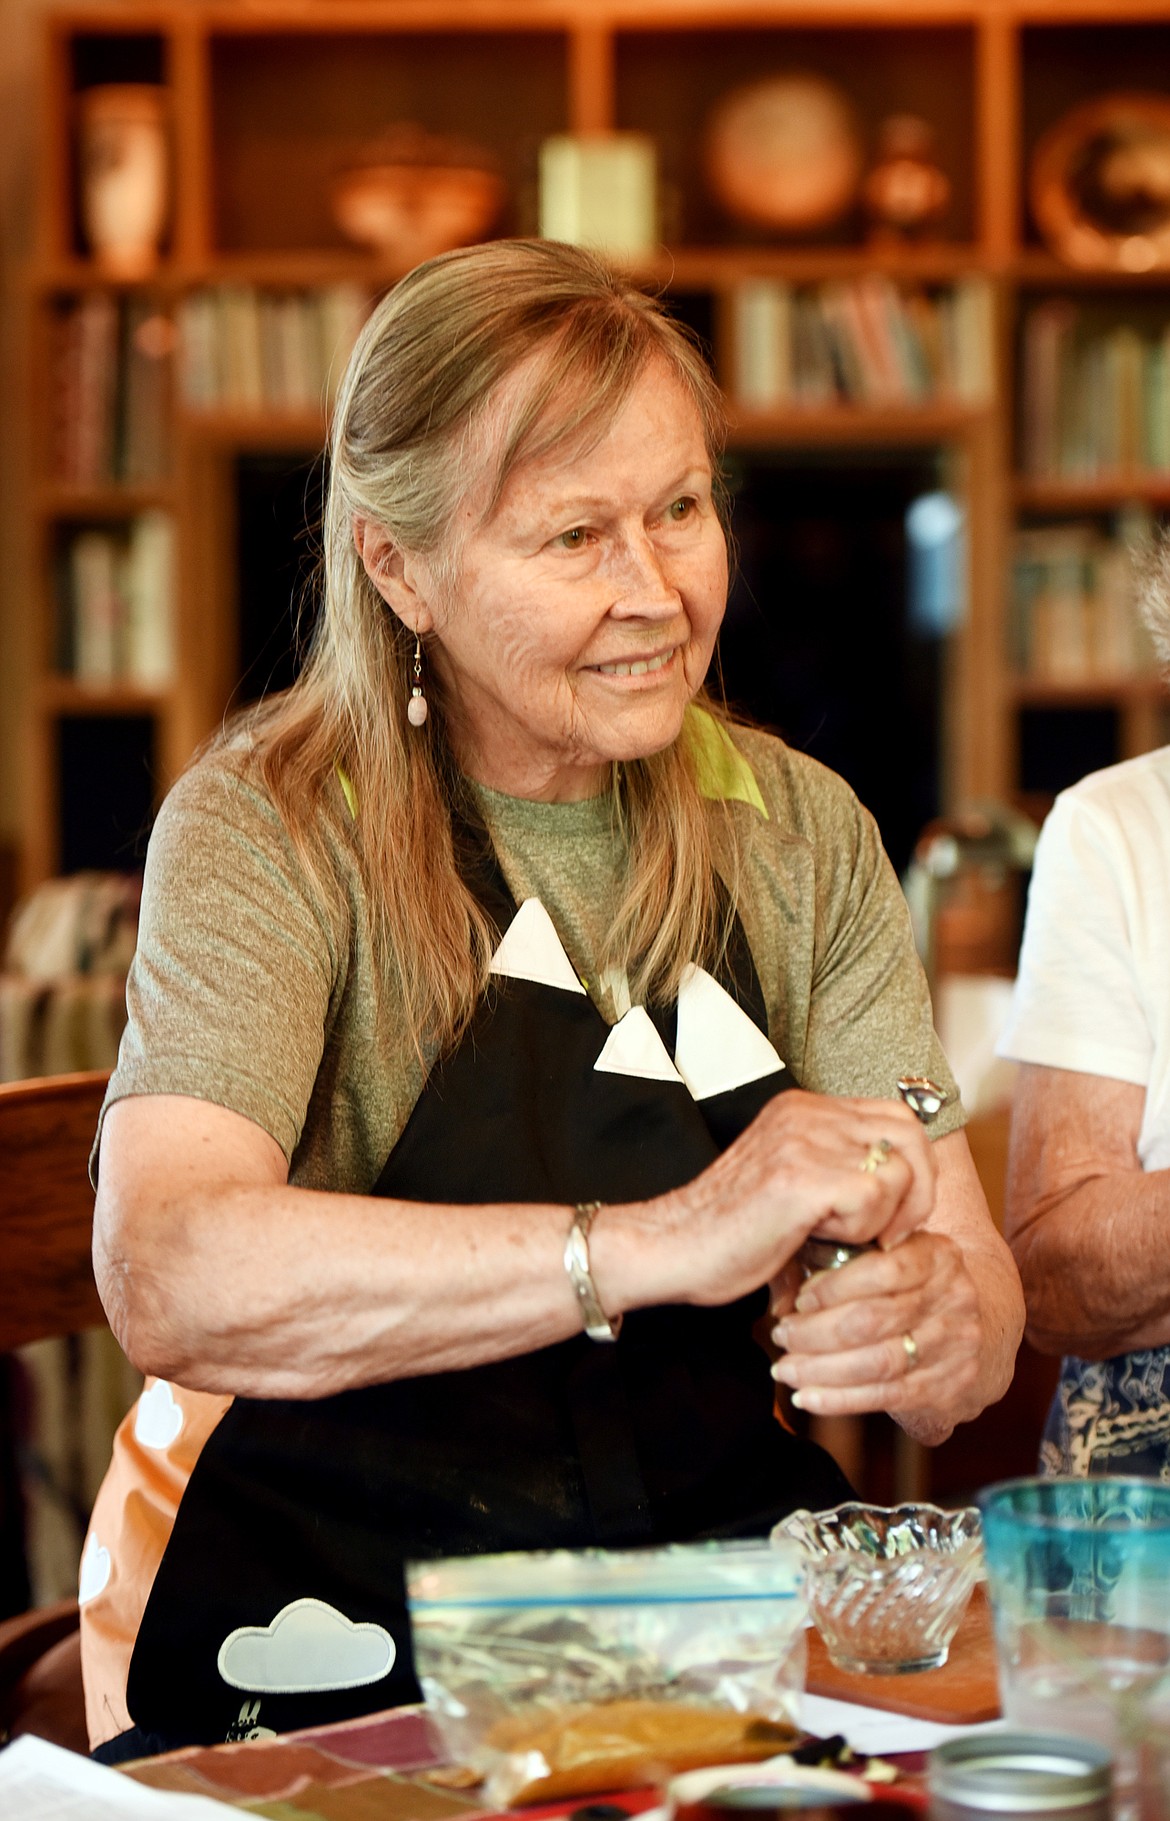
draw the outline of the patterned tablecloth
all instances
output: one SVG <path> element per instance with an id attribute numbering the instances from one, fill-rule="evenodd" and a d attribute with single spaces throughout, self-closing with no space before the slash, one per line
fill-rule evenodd
<path id="1" fill-rule="evenodd" d="M 474 1794 L 438 1787 L 426 1778 L 443 1763 L 439 1744 L 425 1714 L 417 1709 L 397 1709 L 333 1727 L 240 1744 L 188 1749 L 126 1767 L 126 1774 L 157 1788 L 209 1796 L 271 1821 L 448 1821 L 460 1817 L 473 1821 L 490 1814 Z M 604 1799 L 632 1816 L 657 1802 L 657 1791 L 647 1789 Z M 543 1821 L 583 1805 L 580 1801 L 524 1809 L 525 1821 Z"/>

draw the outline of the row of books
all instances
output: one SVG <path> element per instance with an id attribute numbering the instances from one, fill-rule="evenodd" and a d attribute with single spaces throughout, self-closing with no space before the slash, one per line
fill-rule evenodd
<path id="1" fill-rule="evenodd" d="M 1052 300 L 1036 306 L 1025 320 L 1022 339 L 1021 460 L 1024 472 L 1040 478 L 1091 479 L 1126 471 L 1170 472 L 1170 324 L 1102 323 L 1070 300 Z"/>
<path id="2" fill-rule="evenodd" d="M 755 409 L 817 406 L 842 402 L 881 407 L 951 399 L 976 405 L 988 401 L 993 391 L 993 298 L 988 282 L 976 277 L 936 291 L 905 286 L 875 272 L 855 280 L 800 286 L 768 279 L 750 280 L 737 287 L 732 300 L 733 358 L 732 392 L 741 405 Z"/>
<path id="3" fill-rule="evenodd" d="M 147 689 L 163 689 L 173 681 L 175 669 L 174 526 L 170 514 L 151 509 L 116 527 L 86 526 L 73 529 L 60 543 L 57 566 L 57 665 L 59 673 L 96 687 L 129 682 Z"/>
<path id="4" fill-rule="evenodd" d="M 86 489 L 111 485 L 148 486 L 166 480 L 170 469 L 173 369 L 177 355 L 182 397 L 189 408 L 252 411 L 318 411 L 326 409 L 370 302 L 360 287 L 341 285 L 311 291 L 267 292 L 248 286 L 223 286 L 195 292 L 182 299 L 174 315 L 151 297 L 94 290 L 63 304 L 53 317 L 51 467 L 55 479 Z"/>
<path id="5" fill-rule="evenodd" d="M 305 291 L 265 291 L 248 285 L 226 285 L 193 292 L 183 299 L 178 312 L 181 386 L 185 402 L 194 409 L 303 412 L 324 411 L 332 397 L 369 306 L 369 297 L 359 286 L 338 285 Z"/>
<path id="6" fill-rule="evenodd" d="M 1138 608 L 1138 555 L 1151 532 L 1144 512 L 1123 515 L 1112 535 L 1092 523 L 1073 523 L 1024 529 L 1016 534 L 1013 556 L 1012 658 L 1017 674 L 1038 680 L 1069 683 L 1132 677 L 1151 671 L 1154 661 Z"/>
<path id="7" fill-rule="evenodd" d="M 52 319 L 52 468 L 57 479 L 86 488 L 112 484 L 147 485 L 163 480 L 169 467 L 171 368 L 176 333 L 172 319 L 156 301 L 144 296 L 121 296 L 99 289 L 63 304 Z"/>

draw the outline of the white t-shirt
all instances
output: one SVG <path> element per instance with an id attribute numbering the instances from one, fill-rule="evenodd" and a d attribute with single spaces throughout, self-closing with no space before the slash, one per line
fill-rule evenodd
<path id="1" fill-rule="evenodd" d="M 996 1053 L 1010 1059 L 1128 1081 L 1147 1089 L 1138 1152 L 1144 1170 L 1170 1168 L 1170 746 L 1089 775 L 1059 796 L 1042 829 L 1036 854 L 1016 988 Z"/>

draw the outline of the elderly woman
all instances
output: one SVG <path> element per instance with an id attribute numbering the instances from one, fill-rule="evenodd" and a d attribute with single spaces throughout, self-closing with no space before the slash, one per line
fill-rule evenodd
<path id="1" fill-rule="evenodd" d="M 1170 1481 L 1170 1274 L 1165 1245 L 1170 1169 L 1170 745 L 1086 776 L 1058 797 L 1038 840 L 1013 1008 L 998 1047 L 1022 1065 L 1014 1098 L 1005 1223 L 1026 1291 L 1029 1337 L 1038 1351 L 1062 1356 L 1060 1377 L 1040 1447 L 1040 1468 L 1052 1474 L 1145 1475 Z M 1166 680 L 1170 682 L 1170 543 L 1164 540 L 1149 550 L 1141 579 L 1144 616 Z"/>
<path id="2" fill-rule="evenodd" d="M 301 681 L 220 739 L 167 799 L 151 844 L 128 1028 L 100 1134 L 96 1267 L 113 1326 L 149 1384 L 121 1432 L 82 1558 L 84 1654 L 93 1741 L 107 1757 L 327 1720 L 416 1699 L 401 1568 L 411 1556 L 761 1534 L 796 1505 L 835 1503 L 848 1489 L 829 1457 L 783 1428 L 758 1328 L 771 1288 L 778 1377 L 809 1413 L 888 1411 L 916 1437 L 936 1441 L 1005 1389 L 1023 1320 L 1019 1284 L 973 1175 L 956 1103 L 938 1120 L 936 1145 L 891 1093 L 900 1073 L 945 1074 L 900 895 L 870 818 L 832 774 L 718 714 L 702 692 L 726 600 L 727 558 L 716 480 L 723 417 L 704 362 L 657 305 L 581 251 L 546 243 L 498 243 L 440 258 L 409 275 L 371 315 L 341 385 L 332 436 L 321 618 Z M 841 1270 L 801 1282 L 794 1255 L 812 1232 L 879 1245 Z"/>

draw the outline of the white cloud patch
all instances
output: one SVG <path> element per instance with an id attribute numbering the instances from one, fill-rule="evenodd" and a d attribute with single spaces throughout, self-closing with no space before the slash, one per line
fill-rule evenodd
<path id="1" fill-rule="evenodd" d="M 164 1380 L 158 1380 L 140 1395 L 136 1410 L 134 1431 L 137 1441 L 144 1447 L 164 1451 L 176 1440 L 183 1427 L 184 1414 L 181 1406 L 175 1398 L 170 1385 Z"/>
<path id="2" fill-rule="evenodd" d="M 80 1565 L 79 1576 L 78 1603 L 84 1604 L 102 1592 L 109 1582 L 111 1571 L 111 1559 L 109 1550 L 101 1545 L 96 1534 L 91 1531 L 87 1539 Z"/>
<path id="3" fill-rule="evenodd" d="M 267 1627 L 241 1627 L 227 1636 L 219 1649 L 217 1665 L 221 1678 L 232 1687 L 258 1694 L 318 1692 L 364 1686 L 386 1677 L 395 1662 L 396 1647 L 389 1633 L 375 1623 L 356 1623 L 326 1603 L 306 1596 L 285 1606 Z"/>

